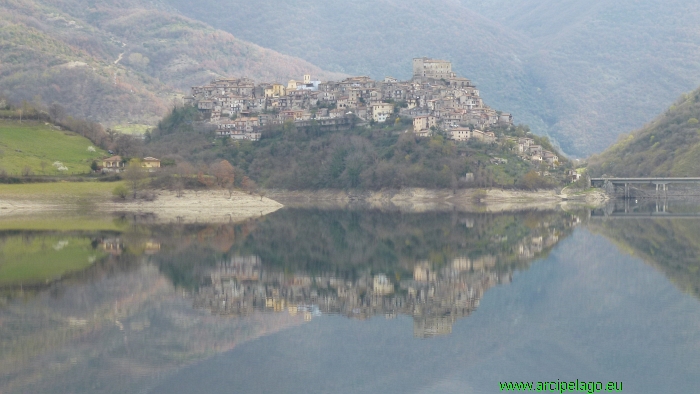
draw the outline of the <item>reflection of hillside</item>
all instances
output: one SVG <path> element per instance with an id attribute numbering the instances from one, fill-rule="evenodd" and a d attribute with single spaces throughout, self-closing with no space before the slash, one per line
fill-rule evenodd
<path id="1" fill-rule="evenodd" d="M 700 219 L 608 219 L 591 221 L 589 227 L 594 231 L 604 235 L 626 251 L 642 258 L 647 262 L 660 270 L 677 286 L 682 290 L 700 298 Z"/>
<path id="2" fill-rule="evenodd" d="M 528 243 L 522 251 L 513 247 L 527 239 L 542 237 L 542 244 L 552 236 L 559 237 L 566 234 L 573 222 L 572 215 L 561 212 L 539 212 L 496 214 L 465 214 L 445 212 L 413 213 L 365 211 L 327 211 L 307 209 L 290 209 L 276 212 L 257 224 L 246 237 L 241 237 L 231 250 L 243 254 L 256 254 L 267 264 L 294 271 L 299 270 L 305 271 L 367 268 L 377 271 L 390 272 L 398 268 L 412 269 L 411 265 L 419 261 L 429 261 L 435 264 L 449 264 L 454 258 L 465 256 L 473 259 L 483 255 L 497 256 L 499 266 L 516 265 L 523 259 L 519 255 L 532 249 L 529 258 L 549 249 Z"/>
<path id="3" fill-rule="evenodd" d="M 412 315 L 417 338 L 449 334 L 455 321 L 472 313 L 490 287 L 509 282 L 513 271 L 527 268 L 532 260 L 546 255 L 554 244 L 568 235 L 577 218 L 568 213 L 550 212 L 496 215 L 492 214 L 426 213 L 422 214 L 300 210 L 285 210 L 256 220 L 235 224 L 157 225 L 132 221 L 123 225 L 120 231 L 60 234 L 17 233 L 11 236 L 34 240 L 49 236 L 48 251 L 68 251 L 71 245 L 81 245 L 80 260 L 97 253 L 102 257 L 84 269 L 32 290 L 32 297 L 24 297 L 26 289 L 11 289 L 10 297 L 0 296 L 0 392 L 136 392 L 183 365 L 229 349 L 245 341 L 327 313 L 339 314 L 355 319 Z"/>
<path id="4" fill-rule="evenodd" d="M 514 269 L 526 268 L 530 261 L 547 253 L 578 221 L 574 215 L 553 212 L 536 215 L 477 215 L 465 217 L 449 214 L 374 215 L 370 212 L 365 216 L 339 211 L 336 216 L 328 216 L 328 212 L 299 211 L 291 213 L 289 217 L 274 215 L 258 225 L 232 248 L 233 257 L 223 256 L 201 276 L 200 285 L 194 296 L 194 307 L 209 309 L 214 315 L 245 316 L 258 311 L 286 312 L 292 315 L 303 314 L 306 320 L 318 314 L 339 314 L 356 319 L 366 319 L 375 316 L 391 317 L 401 314 L 414 316 L 414 335 L 421 337 L 448 334 L 455 320 L 468 316 L 477 308 L 484 293 L 494 285 L 509 282 Z M 333 231 L 343 234 L 342 243 L 332 237 Z M 261 254 L 241 255 L 246 252 L 257 252 Z M 328 262 L 321 269 L 322 259 Z"/>
<path id="5" fill-rule="evenodd" d="M 0 310 L 0 392 L 62 393 L 75 392 L 144 392 L 162 377 L 182 366 L 212 355 L 229 350 L 238 344 L 297 323 L 300 319 L 282 315 L 259 315 L 245 319 L 224 319 L 192 309 L 190 300 L 174 288 L 169 280 L 154 266 L 142 263 L 128 271 L 112 270 L 81 283 L 61 282 L 27 300 L 17 299 L 7 301 Z"/>

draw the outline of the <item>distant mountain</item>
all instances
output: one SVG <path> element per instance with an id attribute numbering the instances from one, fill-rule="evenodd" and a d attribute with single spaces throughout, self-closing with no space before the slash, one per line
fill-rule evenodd
<path id="1" fill-rule="evenodd" d="M 582 156 L 601 151 L 614 142 L 618 134 L 641 126 L 668 105 L 674 98 L 700 84 L 700 32 L 697 28 L 700 12 L 699 1 L 622 0 L 613 2 L 600 0 L 435 0 L 424 1 L 358 0 L 354 1 L 322 0 L 261 2 L 205 0 L 194 2 L 182 0 L 162 0 L 183 14 L 206 22 L 242 38 L 284 53 L 301 57 L 329 70 L 380 77 L 387 75 L 405 78 L 411 74 L 410 59 L 416 56 L 429 56 L 453 60 L 455 71 L 473 80 L 480 87 L 487 103 L 514 114 L 516 121 L 528 124 L 538 133 L 549 134 L 570 154 Z"/>
<path id="2" fill-rule="evenodd" d="M 125 0 L 117 2 L 102 0 L 13 0 L 0 3 L 0 94 L 15 100 L 37 101 L 47 105 L 60 102 L 71 115 L 102 122 L 108 125 L 129 122 L 153 124 L 163 116 L 176 96 L 189 92 L 189 88 L 221 76 L 246 76 L 259 80 L 288 80 L 309 73 L 322 78 L 339 78 L 341 74 L 328 73 L 309 63 L 238 39 L 230 34 L 174 13 L 162 5 L 145 0 Z"/>
<path id="3" fill-rule="evenodd" d="M 641 129 L 620 137 L 619 141 L 601 154 L 590 158 L 589 172 L 594 175 L 629 176 L 700 176 L 700 105 L 700 88 L 691 93 L 682 95 L 669 109 L 652 122 Z"/>

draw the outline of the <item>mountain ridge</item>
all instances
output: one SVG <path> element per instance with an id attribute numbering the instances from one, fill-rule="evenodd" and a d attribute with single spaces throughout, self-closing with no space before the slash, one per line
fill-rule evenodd
<path id="1" fill-rule="evenodd" d="M 162 6 L 139 0 L 125 0 L 115 4 L 106 1 L 68 0 L 51 1 L 37 0 L 11 0 L 0 6 L 4 12 L 0 16 L 0 93 L 16 103 L 23 100 L 39 102 L 45 106 L 58 103 L 66 107 L 69 114 L 110 125 L 127 122 L 154 124 L 164 115 L 174 99 L 189 92 L 190 86 L 203 83 L 220 76 L 245 75 L 263 79 L 284 79 L 310 73 L 323 77 L 339 77 L 343 75 L 325 71 L 305 61 L 251 44 L 201 22 L 170 12 Z"/>
<path id="2" fill-rule="evenodd" d="M 396 60 L 420 56 L 451 59 L 457 72 L 471 79 L 486 92 L 485 99 L 514 115 L 516 121 L 528 124 L 536 133 L 550 136 L 570 155 L 581 157 L 604 150 L 616 140 L 617 135 L 640 127 L 681 94 L 700 84 L 700 63 L 693 54 L 700 52 L 700 34 L 694 27 L 700 11 L 696 4 L 674 0 L 662 3 L 652 0 L 605 2 L 527 0 L 514 4 L 505 0 L 413 1 L 402 2 L 362 0 L 350 3 L 314 0 L 303 2 L 267 3 L 255 6 L 236 0 L 221 4 L 213 0 L 204 0 L 196 4 L 180 0 L 162 0 L 179 11 L 266 47 L 305 58 L 325 68 L 353 74 L 368 74 L 376 78 L 386 76 L 405 77 L 411 67 Z"/>

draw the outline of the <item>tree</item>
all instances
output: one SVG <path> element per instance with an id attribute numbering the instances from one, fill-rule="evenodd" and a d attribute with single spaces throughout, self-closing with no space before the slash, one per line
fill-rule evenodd
<path id="1" fill-rule="evenodd" d="M 205 165 L 201 165 L 199 170 L 197 174 L 197 179 L 200 184 L 204 186 L 208 189 L 212 187 L 216 184 L 216 178 L 210 175 L 211 169 Z"/>
<path id="2" fill-rule="evenodd" d="M 49 116 L 52 121 L 55 122 L 59 122 L 65 117 L 66 113 L 65 109 L 59 104 L 57 103 L 53 103 L 48 109 Z"/>
<path id="3" fill-rule="evenodd" d="M 250 193 L 252 193 L 257 190 L 257 185 L 253 180 L 246 176 L 244 176 L 242 182 L 241 180 L 241 184 L 242 188 Z"/>
<path id="4" fill-rule="evenodd" d="M 232 192 L 234 188 L 235 173 L 235 169 L 227 160 L 223 160 L 213 166 L 213 174 L 216 179 L 217 185 L 226 189 L 229 191 L 229 199 L 232 195 Z"/>
<path id="5" fill-rule="evenodd" d="M 97 162 L 93 160 L 90 167 L 92 171 L 96 172 L 99 168 L 99 166 Z M 42 167 L 43 169 L 43 166 Z"/>
<path id="6" fill-rule="evenodd" d="M 144 169 L 141 165 L 141 161 L 137 159 L 132 159 L 128 164 L 125 169 L 123 173 L 123 177 L 131 189 L 133 193 L 133 198 L 136 198 L 137 193 L 143 186 L 144 180 L 146 176 L 146 173 Z"/>
<path id="7" fill-rule="evenodd" d="M 181 162 L 177 164 L 175 171 L 177 175 L 178 179 L 177 179 L 175 184 L 177 192 L 177 197 L 182 197 L 182 192 L 186 184 L 186 180 L 192 176 L 195 171 L 194 167 L 190 163 L 186 162 Z"/>

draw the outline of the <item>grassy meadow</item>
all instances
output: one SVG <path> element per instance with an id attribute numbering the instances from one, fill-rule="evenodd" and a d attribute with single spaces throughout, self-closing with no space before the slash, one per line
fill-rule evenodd
<path id="1" fill-rule="evenodd" d="M 75 204 L 80 208 L 81 206 L 88 210 L 96 203 L 103 202 L 113 197 L 112 192 L 116 186 L 124 183 L 122 182 L 100 182 L 96 181 L 74 182 L 61 181 L 61 182 L 17 184 L 0 184 L 0 200 L 23 202 L 29 202 L 71 204 Z"/>
<path id="2" fill-rule="evenodd" d="M 154 127 L 152 126 L 141 124 L 121 124 L 112 127 L 112 129 L 119 132 L 119 133 L 133 135 L 142 135 L 146 133 L 150 129 Z"/>
<path id="3" fill-rule="evenodd" d="M 108 155 L 105 151 L 96 147 L 94 152 L 89 151 L 88 147 L 93 146 L 91 141 L 73 132 L 57 130 L 53 126 L 34 121 L 26 121 L 21 124 L 17 121 L 11 120 L 0 120 L 0 170 L 4 170 L 9 174 L 20 175 L 25 167 L 29 167 L 35 175 L 66 175 L 84 173 L 89 173 L 92 160 L 98 160 Z M 53 164 L 58 160 L 68 169 L 60 172 Z"/>

